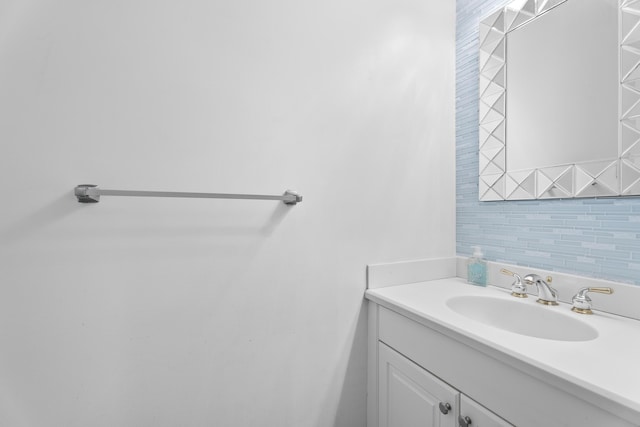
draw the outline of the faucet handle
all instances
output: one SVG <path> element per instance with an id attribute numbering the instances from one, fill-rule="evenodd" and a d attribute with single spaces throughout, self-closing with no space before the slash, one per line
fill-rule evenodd
<path id="1" fill-rule="evenodd" d="M 506 275 L 513 276 L 515 280 L 512 285 L 512 289 L 511 295 L 515 297 L 522 298 L 527 298 L 526 287 L 522 282 L 521 277 L 517 274 L 504 268 L 500 270 L 501 273 Z"/>
<path id="2" fill-rule="evenodd" d="M 593 314 L 591 309 L 592 305 L 591 304 L 592 300 L 588 297 L 587 293 L 592 292 L 604 294 L 611 294 L 614 292 L 612 288 L 608 287 L 584 287 L 586 288 L 581 288 L 578 292 L 572 299 L 573 306 L 571 310 L 578 313 L 583 314 Z"/>

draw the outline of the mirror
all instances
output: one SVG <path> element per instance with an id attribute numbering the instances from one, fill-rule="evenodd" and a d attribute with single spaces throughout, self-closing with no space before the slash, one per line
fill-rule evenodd
<path id="1" fill-rule="evenodd" d="M 517 0 L 482 20 L 480 26 L 480 102 L 479 199 L 485 201 L 632 195 L 640 193 L 640 4 L 627 0 L 579 0 Z"/>

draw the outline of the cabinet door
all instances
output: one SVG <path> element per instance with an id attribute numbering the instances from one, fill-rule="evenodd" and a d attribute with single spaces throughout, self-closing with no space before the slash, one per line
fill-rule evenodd
<path id="1" fill-rule="evenodd" d="M 459 427 L 513 427 L 512 425 L 465 395 L 461 395 L 460 400 L 460 408 Z"/>
<path id="2" fill-rule="evenodd" d="M 379 427 L 456 427 L 459 404 L 459 392 L 411 361 L 379 341 Z"/>

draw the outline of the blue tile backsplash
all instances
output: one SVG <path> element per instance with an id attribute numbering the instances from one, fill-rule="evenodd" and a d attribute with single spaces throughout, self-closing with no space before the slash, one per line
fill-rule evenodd
<path id="1" fill-rule="evenodd" d="M 461 256 L 470 256 L 473 245 L 481 246 L 488 260 L 568 273 L 572 273 L 640 285 L 640 197 L 621 198 L 478 202 L 478 24 L 480 19 L 511 0 L 457 0 L 456 83 L 457 253 Z"/>

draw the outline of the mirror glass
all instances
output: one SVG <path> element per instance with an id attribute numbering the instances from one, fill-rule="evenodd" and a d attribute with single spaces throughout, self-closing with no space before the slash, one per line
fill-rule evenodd
<path id="1" fill-rule="evenodd" d="M 638 27 L 640 7 L 612 0 L 517 0 L 486 18 L 480 23 L 480 200 L 507 200 L 607 196 L 640 194 L 640 125 L 639 88 L 640 34 Z"/>
<path id="2" fill-rule="evenodd" d="M 507 170 L 516 170 L 606 159 L 614 160 L 617 156 L 618 87 L 617 46 L 617 8 L 599 0 L 569 0 L 506 35 L 507 90 L 506 105 Z"/>

